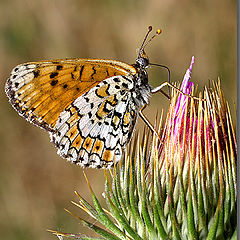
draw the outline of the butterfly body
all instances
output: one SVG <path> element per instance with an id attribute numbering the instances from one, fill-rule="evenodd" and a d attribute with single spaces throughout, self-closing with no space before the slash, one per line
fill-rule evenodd
<path id="1" fill-rule="evenodd" d="M 126 145 L 131 138 L 139 111 L 143 105 L 148 104 L 151 91 L 146 70 L 146 66 L 138 62 L 132 65 L 113 60 L 93 59 L 60 59 L 49 61 L 33 62 L 20 65 L 14 68 L 6 84 L 6 92 L 10 102 L 17 111 L 21 115 L 29 121 L 49 132 L 51 140 L 58 149 L 58 153 L 63 157 L 72 162 L 87 167 L 105 168 L 112 167 L 114 163 L 120 160 Z"/>

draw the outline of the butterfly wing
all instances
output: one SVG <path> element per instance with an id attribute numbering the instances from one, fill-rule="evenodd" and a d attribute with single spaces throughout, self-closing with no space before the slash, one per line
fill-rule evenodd
<path id="1" fill-rule="evenodd" d="M 113 163 L 119 161 L 122 155 L 122 150 L 125 146 L 131 136 L 135 123 L 138 110 L 137 106 L 133 102 L 130 92 L 134 87 L 133 82 L 130 77 L 117 76 L 106 79 L 78 98 L 62 112 L 56 124 L 56 129 L 57 131 L 51 134 L 52 140 L 59 150 L 58 153 L 63 157 L 73 162 L 82 166 L 95 167 L 101 168 L 104 167 L 111 167 Z"/>
<path id="2" fill-rule="evenodd" d="M 61 112 L 73 101 L 103 80 L 112 76 L 121 75 L 135 74 L 136 72 L 135 68 L 127 64 L 117 61 L 97 59 L 60 59 L 60 60 L 36 62 L 33 62 L 20 65 L 14 68 L 6 84 L 5 90 L 10 102 L 17 111 L 21 115 L 31 122 L 49 131 L 54 131 L 56 122 Z"/>
<path id="3" fill-rule="evenodd" d="M 117 61 L 97 59 L 69 59 L 65 60 L 59 60 L 27 63 L 18 66 L 12 71 L 11 75 L 6 84 L 6 92 L 13 107 L 23 116 L 29 121 L 49 131 L 52 140 L 59 150 L 58 153 L 65 158 L 73 162 L 83 166 L 98 167 L 109 167 L 113 165 L 114 161 L 119 161 L 122 154 L 122 149 L 126 144 L 131 135 L 135 122 L 137 114 L 137 110 L 129 94 L 133 86 L 131 78 L 136 72 L 135 68 L 127 64 Z"/>

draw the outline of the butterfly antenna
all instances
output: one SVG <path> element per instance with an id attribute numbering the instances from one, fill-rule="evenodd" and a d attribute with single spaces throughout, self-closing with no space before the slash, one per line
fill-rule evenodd
<path id="1" fill-rule="evenodd" d="M 144 48 L 144 45 L 147 39 L 149 34 L 152 30 L 152 26 L 149 26 L 148 29 L 147 33 L 144 38 L 142 42 L 142 44 L 140 48 L 138 53 L 138 57 L 140 57 L 141 53 Z"/>
<path id="2" fill-rule="evenodd" d="M 146 42 L 146 40 L 144 41 L 140 49 L 140 50 L 144 51 L 145 47 L 157 36 L 161 34 L 162 30 L 161 29 L 157 29 L 156 33 Z M 150 32 L 148 32 L 145 38 L 147 37 Z"/>
<path id="3" fill-rule="evenodd" d="M 152 26 L 149 26 L 148 29 L 148 31 L 144 38 L 144 39 L 139 50 L 139 54 L 140 56 L 140 52 L 143 50 L 144 46 L 145 43 L 149 34 L 152 30 Z"/>

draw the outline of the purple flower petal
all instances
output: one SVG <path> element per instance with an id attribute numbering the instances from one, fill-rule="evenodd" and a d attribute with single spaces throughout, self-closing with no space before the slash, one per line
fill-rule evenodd
<path id="1" fill-rule="evenodd" d="M 180 125 L 182 121 L 181 116 L 183 117 L 184 115 L 186 103 L 185 99 L 189 97 L 180 94 L 177 100 L 175 107 L 175 115 L 176 117 L 174 121 L 174 136 L 176 136 L 178 135 L 179 124 Z M 194 85 L 194 83 L 192 82 L 190 82 L 192 70 L 195 59 L 195 57 L 193 56 L 191 61 L 189 69 L 187 69 L 180 89 L 181 89 L 181 91 L 187 94 L 190 94 Z M 181 108 L 182 114 L 180 114 L 180 106 Z M 182 104 L 182 108 L 181 106 Z M 175 141 L 175 137 L 174 138 Z"/>

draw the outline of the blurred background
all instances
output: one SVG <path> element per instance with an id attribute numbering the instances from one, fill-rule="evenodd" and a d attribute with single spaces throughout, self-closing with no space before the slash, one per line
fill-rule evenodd
<path id="1" fill-rule="evenodd" d="M 14 239 L 56 239 L 45 229 L 54 229 L 67 232 L 83 233 L 88 231 L 62 209 L 68 208 L 82 217 L 84 213 L 71 205 L 70 200 L 76 200 L 73 191 L 77 189 L 86 200 L 91 199 L 88 187 L 83 177 L 83 169 L 67 162 L 56 154 L 56 149 L 50 144 L 48 134 L 42 130 L 28 123 L 15 112 L 8 102 L 4 92 L 4 85 L 13 67 L 18 64 L 30 61 L 69 57 L 114 59 L 133 64 L 137 55 L 136 51 L 140 45 L 149 25 L 153 26 L 154 31 L 160 27 L 164 32 L 150 44 L 146 50 L 151 62 L 167 65 L 171 70 L 171 81 L 181 81 L 193 54 L 196 58 L 192 76 L 192 80 L 199 85 L 199 89 L 208 84 L 209 80 L 216 80 L 219 76 L 226 97 L 232 107 L 234 118 L 235 114 L 234 104 L 236 100 L 236 58 L 237 54 L 236 33 L 237 29 L 236 10 L 236 1 L 228 0 L 196 1 L 184 0 L 180 1 L 174 0 L 163 1 L 155 0 L 108 0 L 102 1 L 94 0 L 90 1 L 78 0 L 40 0 L 36 1 L 28 0 L 0 0 L 0 118 L 0 203 L 0 237 L 5 240 Z M 86 169 L 85 171 L 95 192 L 99 198 L 103 202 L 101 194 L 104 189 L 103 170 Z M 168 100 L 159 94 L 152 97 L 150 106 L 145 110 L 152 122 L 157 111 L 166 110 L 168 105 Z M 167 72 L 161 68 L 153 67 L 148 71 L 151 85 L 156 86 L 167 80 Z M 140 118 L 138 128 L 142 126 Z M 86 220 L 92 220 L 87 215 Z"/>

